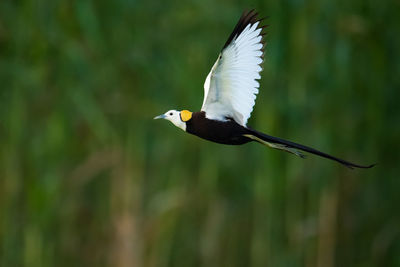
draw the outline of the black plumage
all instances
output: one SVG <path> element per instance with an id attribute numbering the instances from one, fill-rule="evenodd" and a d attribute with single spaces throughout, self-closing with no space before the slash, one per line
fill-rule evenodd
<path id="1" fill-rule="evenodd" d="M 253 140 L 249 138 L 244 136 L 244 134 L 248 134 L 249 130 L 238 124 L 232 119 L 227 119 L 227 121 L 210 120 L 205 117 L 205 112 L 194 112 L 191 119 L 186 122 L 186 131 L 189 133 L 210 141 L 222 144 L 235 145 L 239 145 L 247 143 Z"/>

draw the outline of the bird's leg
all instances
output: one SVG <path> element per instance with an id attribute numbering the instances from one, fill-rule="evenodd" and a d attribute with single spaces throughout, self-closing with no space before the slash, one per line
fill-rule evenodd
<path id="1" fill-rule="evenodd" d="M 256 136 L 249 134 L 244 134 L 243 136 L 247 137 L 262 144 L 270 147 L 276 149 L 282 150 L 293 154 L 298 156 L 302 158 L 305 158 L 306 156 L 298 150 L 287 146 L 282 144 L 268 142 L 261 139 Z"/>

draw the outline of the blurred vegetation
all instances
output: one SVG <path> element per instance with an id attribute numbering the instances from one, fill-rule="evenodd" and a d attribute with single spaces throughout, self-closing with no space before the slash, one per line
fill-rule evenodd
<path id="1" fill-rule="evenodd" d="M 27 0 L 15 1 L 1 0 L 0 8 L 0 266 L 288 266 L 400 266 L 400 181 L 399 177 L 400 123 L 400 2 L 396 0 L 346 0 L 218 1 L 204 0 L 182 1 L 98 0 L 63 1 Z M 235 147 L 214 144 L 187 134 L 164 121 L 152 121 L 153 117 L 173 108 L 197 111 L 202 104 L 204 79 L 243 10 L 255 7 L 262 16 L 270 16 L 263 76 L 260 93 L 249 125 L 261 131 L 312 146 L 337 156 L 362 164 L 379 163 L 371 170 L 350 170 L 336 163 L 313 156 L 303 160 L 292 155 L 253 144 Z"/>

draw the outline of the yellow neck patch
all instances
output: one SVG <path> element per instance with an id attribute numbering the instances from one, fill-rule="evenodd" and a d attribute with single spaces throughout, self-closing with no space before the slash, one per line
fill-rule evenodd
<path id="1" fill-rule="evenodd" d="M 180 113 L 181 120 L 184 122 L 189 121 L 192 117 L 192 112 L 191 112 L 187 110 L 182 110 Z"/>

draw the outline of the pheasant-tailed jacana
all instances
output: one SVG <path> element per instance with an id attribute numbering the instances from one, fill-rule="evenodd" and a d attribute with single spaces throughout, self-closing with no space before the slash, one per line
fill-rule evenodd
<path id="1" fill-rule="evenodd" d="M 369 168 L 375 165 L 363 166 L 346 161 L 309 147 L 256 131 L 246 125 L 254 106 L 256 97 L 258 93 L 260 74 L 262 68 L 264 49 L 263 31 L 266 26 L 262 26 L 257 14 L 254 10 L 243 13 L 233 31 L 230 35 L 205 81 L 204 88 L 204 98 L 202 107 L 200 112 L 196 112 L 171 110 L 162 115 L 153 118 L 170 120 L 176 126 L 189 133 L 204 139 L 218 143 L 232 145 L 239 145 L 255 141 L 273 148 L 283 150 L 304 158 L 300 150 L 336 161 L 350 168 Z"/>

